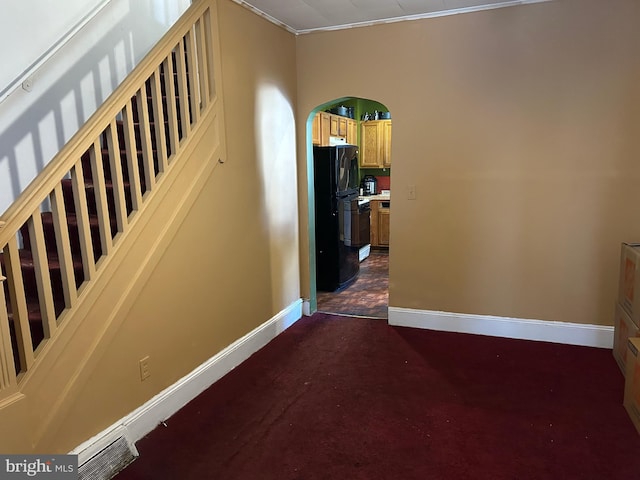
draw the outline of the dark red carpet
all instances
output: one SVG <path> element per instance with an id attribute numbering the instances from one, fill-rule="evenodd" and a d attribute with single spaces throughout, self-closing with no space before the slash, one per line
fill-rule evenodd
<path id="1" fill-rule="evenodd" d="M 300 479 L 421 479 L 640 479 L 640 440 L 622 405 L 624 380 L 609 350 L 391 327 L 385 321 L 318 314 L 301 320 L 205 392 L 137 445 L 141 455 L 117 479 Z"/>

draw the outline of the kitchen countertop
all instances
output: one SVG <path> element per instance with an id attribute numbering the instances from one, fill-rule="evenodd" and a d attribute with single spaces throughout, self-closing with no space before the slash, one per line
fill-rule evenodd
<path id="1" fill-rule="evenodd" d="M 390 193 L 386 193 L 384 194 L 380 194 L 364 196 L 360 196 L 357 198 L 362 199 L 369 199 L 370 201 L 383 200 L 390 200 Z"/>

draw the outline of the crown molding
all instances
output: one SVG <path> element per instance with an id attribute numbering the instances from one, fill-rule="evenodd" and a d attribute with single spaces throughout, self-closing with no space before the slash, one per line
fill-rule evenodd
<path id="1" fill-rule="evenodd" d="M 400 22 L 442 17 L 447 16 L 495 9 L 530 4 L 549 2 L 554 0 L 514 0 L 506 2 L 496 3 L 491 3 L 484 5 L 452 9 L 443 10 L 435 12 L 397 17 L 375 20 L 322 27 L 298 30 L 263 11 L 243 0 L 231 0 L 235 3 L 251 11 L 257 15 L 264 18 L 270 22 L 296 35 L 300 35 L 318 32 L 342 30 L 352 28 L 362 27 Z"/>

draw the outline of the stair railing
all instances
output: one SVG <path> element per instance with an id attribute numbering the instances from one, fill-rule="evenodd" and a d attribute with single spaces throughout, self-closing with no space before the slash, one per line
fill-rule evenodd
<path id="1" fill-rule="evenodd" d="M 213 1 L 195 0 L 192 5 L 140 64 L 0 218 L 0 389 L 0 398 L 18 392 L 21 382 L 56 335 L 89 283 L 100 272 L 101 266 L 128 229 L 136 215 L 162 182 L 203 115 L 216 99 L 211 22 Z"/>

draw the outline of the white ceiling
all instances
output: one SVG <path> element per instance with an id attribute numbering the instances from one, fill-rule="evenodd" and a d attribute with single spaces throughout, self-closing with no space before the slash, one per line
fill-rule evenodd
<path id="1" fill-rule="evenodd" d="M 395 21 L 418 19 L 496 8 L 547 1 L 551 0 L 233 0 L 275 23 L 280 24 L 293 33 L 301 34 L 319 30 L 328 30 Z"/>

